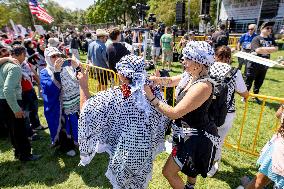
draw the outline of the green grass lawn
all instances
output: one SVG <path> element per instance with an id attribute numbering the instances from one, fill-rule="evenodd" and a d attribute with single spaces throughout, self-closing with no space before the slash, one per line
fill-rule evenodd
<path id="1" fill-rule="evenodd" d="M 64 154 L 57 154 L 54 150 L 49 148 L 50 142 L 49 133 L 47 130 L 38 132 L 43 138 L 32 143 L 34 153 L 43 155 L 42 159 L 36 162 L 21 163 L 14 159 L 12 149 L 8 139 L 0 139 L 0 188 L 25 188 L 29 189 L 52 188 L 98 188 L 102 189 L 111 188 L 111 186 L 104 174 L 107 168 L 108 158 L 107 154 L 98 154 L 87 167 L 78 167 L 79 155 L 73 158 L 68 157 Z M 214 178 L 204 179 L 198 176 L 197 189 L 223 189 L 236 188 L 240 183 L 240 178 L 244 175 L 248 175 L 253 176 L 257 171 L 256 163 L 257 157 L 228 148 L 223 148 L 223 158 L 220 165 L 220 169 Z M 278 102 L 268 101 L 265 107 L 265 111 L 261 122 L 260 133 L 257 140 L 256 149 L 259 151 L 262 147 L 270 138 L 274 132 L 274 128 L 276 122 L 274 114 L 278 106 Z M 264 83 L 261 89 L 261 94 L 279 97 L 283 97 L 284 91 L 283 85 L 284 77 L 283 78 L 284 68 L 275 67 L 269 69 Z M 242 147 L 247 148 L 251 148 L 261 106 L 249 100 L 248 116 L 245 123 L 243 139 L 241 143 Z M 153 174 L 153 178 L 148 188 L 155 189 L 165 189 L 170 187 L 166 180 L 161 174 L 163 166 L 168 156 L 166 153 L 162 153 L 157 158 L 154 164 Z M 241 102 L 239 96 L 236 97 L 237 111 L 237 117 L 232 128 L 227 140 L 232 144 L 236 144 L 239 134 L 239 129 L 241 124 L 244 106 Z M 46 126 L 46 121 L 43 114 L 43 103 L 40 101 L 39 111 L 41 122 Z M 171 74 L 174 75 L 181 73 L 181 64 L 175 63 Z M 284 55 L 284 51 L 280 51 L 272 55 L 273 60 Z M 233 66 L 238 66 L 234 62 Z"/>

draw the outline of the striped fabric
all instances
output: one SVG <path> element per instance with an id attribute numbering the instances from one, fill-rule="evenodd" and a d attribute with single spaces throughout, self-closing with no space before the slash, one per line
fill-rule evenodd
<path id="1" fill-rule="evenodd" d="M 273 137 L 265 146 L 263 149 L 261 154 L 257 162 L 260 166 L 259 168 L 259 172 L 267 176 L 271 180 L 275 183 L 276 186 L 282 189 L 284 189 L 284 177 L 277 174 L 272 171 L 272 154 L 275 146 L 274 139 Z"/>
<path id="2" fill-rule="evenodd" d="M 42 21 L 50 24 L 51 23 L 54 21 L 53 17 L 49 15 L 45 9 L 41 7 L 37 1 L 38 0 L 29 0 L 29 7 L 32 14 L 36 15 L 37 18 Z"/>

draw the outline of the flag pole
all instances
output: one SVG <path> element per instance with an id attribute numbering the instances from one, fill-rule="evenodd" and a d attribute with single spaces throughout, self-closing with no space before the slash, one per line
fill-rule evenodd
<path id="1" fill-rule="evenodd" d="M 33 15 L 29 6 L 29 0 L 27 0 L 28 6 L 29 11 L 32 19 L 31 18 L 32 22 L 32 30 L 35 30 L 35 24 L 36 26 L 35 21 L 35 20 Z"/>

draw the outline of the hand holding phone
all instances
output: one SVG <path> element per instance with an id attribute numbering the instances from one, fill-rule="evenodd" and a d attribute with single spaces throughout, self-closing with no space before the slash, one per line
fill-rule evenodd
<path id="1" fill-rule="evenodd" d="M 68 60 L 64 60 L 64 64 L 63 62 L 62 67 L 71 66 L 71 60 L 69 58 Z"/>

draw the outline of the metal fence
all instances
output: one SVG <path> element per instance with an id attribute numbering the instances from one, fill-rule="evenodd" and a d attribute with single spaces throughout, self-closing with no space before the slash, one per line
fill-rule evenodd
<path id="1" fill-rule="evenodd" d="M 279 121 L 275 118 L 275 120 L 263 120 L 264 116 L 266 112 L 266 105 L 269 104 L 271 105 L 271 101 L 274 101 L 274 106 L 280 103 L 284 103 L 284 98 L 281 98 L 269 96 L 250 94 L 249 99 L 257 97 L 261 100 L 263 104 L 256 106 L 260 108 L 259 113 L 257 113 L 257 108 L 252 106 L 248 99 L 244 104 L 244 108 L 243 113 L 238 115 L 238 117 L 242 117 L 241 122 L 238 126 L 235 122 L 234 125 L 235 130 L 230 134 L 227 137 L 224 144 L 227 147 L 231 148 L 253 155 L 258 155 L 260 150 L 264 145 L 263 141 L 266 142 L 275 132 L 279 125 Z M 108 89 L 119 85 L 119 81 L 118 76 L 114 71 L 107 69 L 90 65 L 89 78 L 89 86 L 91 94 L 94 94 L 100 91 Z M 175 106 L 175 88 L 169 88 L 163 87 L 162 89 L 166 100 L 170 105 Z M 268 114 L 275 114 L 275 111 L 271 112 Z M 86 63 L 82 65 L 86 68 Z M 260 139 L 264 139 L 261 144 Z M 271 125 L 268 129 L 267 125 Z"/>

